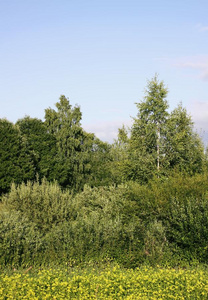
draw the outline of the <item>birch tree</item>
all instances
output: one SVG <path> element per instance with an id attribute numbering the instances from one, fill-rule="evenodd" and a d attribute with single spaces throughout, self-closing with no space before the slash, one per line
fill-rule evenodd
<path id="1" fill-rule="evenodd" d="M 159 81 L 158 77 L 156 74 L 152 80 L 148 81 L 146 90 L 144 98 L 142 102 L 136 104 L 138 109 L 137 119 L 135 117 L 131 132 L 131 137 L 130 141 L 131 145 L 131 153 L 135 160 L 139 160 L 139 165 L 141 173 L 145 176 L 145 173 L 150 172 L 150 173 L 155 171 L 159 174 L 160 169 L 165 155 L 164 150 L 164 146 L 166 130 L 166 124 L 168 116 L 168 103 L 166 99 L 168 92 L 167 88 L 165 86 L 163 81 Z"/>

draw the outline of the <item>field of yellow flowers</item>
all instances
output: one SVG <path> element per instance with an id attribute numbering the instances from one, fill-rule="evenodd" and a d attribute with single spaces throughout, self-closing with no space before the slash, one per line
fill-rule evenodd
<path id="1" fill-rule="evenodd" d="M 113 299 L 169 299 L 208 299 L 208 272 L 204 269 L 194 269 L 186 270 L 182 269 L 146 268 L 145 267 L 134 269 L 124 269 L 117 266 L 94 269 L 63 269 L 47 269 L 34 272 L 33 271 L 25 273 L 16 271 L 10 274 L 2 273 L 0 279 L 0 299 L 35 299 L 39 300 L 48 299 L 52 300 L 59 299 Z"/>

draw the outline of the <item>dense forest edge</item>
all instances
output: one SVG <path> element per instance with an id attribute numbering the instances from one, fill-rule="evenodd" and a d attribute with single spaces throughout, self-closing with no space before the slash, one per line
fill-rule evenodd
<path id="1" fill-rule="evenodd" d="M 208 260 L 208 163 L 207 152 L 200 137 L 195 131 L 192 119 L 180 102 L 172 112 L 168 111 L 168 90 L 164 83 L 156 76 L 148 81 L 143 100 L 136 104 L 138 111 L 131 128 L 122 127 L 118 131 L 118 136 L 112 145 L 100 140 L 92 133 L 86 132 L 81 125 L 82 114 L 78 105 L 73 107 L 63 94 L 55 105 L 56 109 L 46 108 L 44 121 L 36 118 L 25 117 L 14 124 L 6 119 L 0 119 L 0 263 L 2 267 L 9 266 L 21 267 L 57 264 L 79 265 L 88 262 L 115 262 L 125 267 L 134 268 L 142 264 L 168 266 L 178 266 L 195 265 L 201 263 L 206 264 Z"/>

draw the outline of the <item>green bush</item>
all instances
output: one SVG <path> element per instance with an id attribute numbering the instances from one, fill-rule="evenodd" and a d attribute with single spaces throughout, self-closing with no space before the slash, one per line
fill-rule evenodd
<path id="1" fill-rule="evenodd" d="M 53 226 L 58 224 L 63 221 L 71 218 L 71 208 L 70 204 L 72 197 L 70 193 L 66 190 L 63 192 L 57 182 L 48 183 L 44 178 L 41 183 L 37 181 L 33 183 L 29 181 L 20 185 L 12 184 L 11 187 L 11 191 L 6 195 L 1 198 L 3 202 L 9 209 L 15 210 L 19 212 L 30 220 L 34 222 L 38 228 L 43 233 L 48 231 Z"/>
<path id="2" fill-rule="evenodd" d="M 11 265 L 15 266 L 22 265 L 28 265 L 34 262 L 34 260 L 39 256 L 39 250 L 41 246 L 41 241 L 39 233 L 34 223 L 17 211 L 9 211 L 3 208 L 0 212 L 0 265 Z"/>
<path id="3" fill-rule="evenodd" d="M 167 241 L 166 245 L 163 249 L 161 257 L 161 263 L 170 263 L 175 264 L 176 260 L 189 262 L 193 261 L 206 262 L 208 257 L 208 185 L 207 174 L 198 174 L 191 177 L 186 174 L 175 173 L 171 178 L 155 178 L 146 185 L 140 185 L 134 182 L 128 182 L 125 196 L 134 207 L 134 214 L 136 214 L 147 229 L 144 234 L 144 246 L 146 250 L 147 239 L 154 240 L 157 235 L 154 232 L 154 222 L 160 222 L 164 230 Z M 159 258 L 157 255 L 147 254 L 146 261 L 156 262 Z M 148 237 L 152 231 L 152 238 Z M 153 251 L 159 252 L 158 249 Z M 148 250 L 146 253 L 152 252 Z"/>
<path id="4" fill-rule="evenodd" d="M 129 211 L 129 203 L 125 197 L 127 187 L 124 185 L 119 186 L 91 188 L 85 185 L 84 191 L 74 196 L 67 191 L 62 191 L 57 182 L 49 183 L 44 179 L 42 183 L 36 182 L 23 183 L 19 185 L 12 184 L 11 191 L 3 197 L 3 204 L 7 209 L 8 212 L 18 215 L 20 220 L 30 220 L 29 224 L 34 224 L 36 230 L 40 233 L 39 237 L 41 246 L 37 248 L 37 256 L 33 256 L 35 263 L 39 263 L 41 256 L 41 262 L 46 264 L 51 261 L 62 262 L 73 258 L 79 261 L 83 261 L 87 259 L 93 259 L 97 260 L 108 257 L 119 260 L 122 263 L 135 264 L 141 254 L 138 248 L 142 249 L 141 245 L 143 240 L 144 229 L 141 220 L 134 214 L 132 214 L 132 207 Z M 35 239 L 31 231 L 31 242 Z M 30 239 L 30 231 L 28 231 L 28 239 Z M 28 225 L 30 229 L 32 225 Z M 19 258 L 19 262 L 23 261 Z"/>
<path id="5" fill-rule="evenodd" d="M 166 225 L 167 231 L 167 236 L 169 241 L 177 246 L 188 260 L 195 259 L 201 261 L 206 262 L 208 258 L 208 193 L 199 198 L 194 197 L 186 198 L 170 198 L 170 205 L 168 213 L 164 221 Z"/>
<path id="6" fill-rule="evenodd" d="M 115 259 L 121 259 L 123 263 L 128 259 L 128 252 L 138 252 L 138 248 L 143 238 L 143 233 L 144 231 L 142 222 L 136 215 L 132 214 L 130 218 L 129 217 L 127 208 L 129 204 L 125 198 L 126 188 L 125 184 L 119 186 L 92 188 L 86 186 L 83 192 L 75 196 L 73 200 L 74 204 L 77 208 L 73 210 L 79 212 L 72 226 L 79 228 L 73 232 L 81 233 L 73 241 L 79 241 L 77 246 L 80 245 L 80 249 L 83 249 L 84 254 L 89 257 L 108 256 Z"/>
<path id="7" fill-rule="evenodd" d="M 86 185 L 83 191 L 75 195 L 66 190 L 62 190 L 56 182 L 50 183 L 44 179 L 41 183 L 37 182 L 18 185 L 13 184 L 10 193 L 3 196 L 3 201 L 0 207 L 0 225 L 1 239 L 0 252 L 1 256 L 0 260 L 1 264 L 43 264 L 71 262 L 98 261 L 104 259 L 112 259 L 127 267 L 134 267 L 143 263 L 175 265 L 182 261 L 191 262 L 191 261 L 206 262 L 208 258 L 208 196 L 207 177 L 203 175 L 197 175 L 193 177 L 184 177 L 177 175 L 168 179 L 160 179 L 156 178 L 146 185 L 142 185 L 132 182 L 116 186 L 92 188 Z"/>

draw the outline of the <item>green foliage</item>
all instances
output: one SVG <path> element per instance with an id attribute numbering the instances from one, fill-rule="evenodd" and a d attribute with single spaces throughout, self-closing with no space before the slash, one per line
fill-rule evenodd
<path id="1" fill-rule="evenodd" d="M 151 239 L 154 245 L 157 245 L 153 237 L 158 237 L 151 224 L 156 224 L 160 223 L 164 230 L 167 241 L 162 248 L 161 257 L 159 249 L 155 249 L 157 255 L 148 250 L 147 258 L 151 263 L 155 262 L 160 258 L 164 261 L 176 263 L 175 258 L 188 261 L 195 260 L 203 262 L 207 262 L 207 247 L 208 237 L 207 233 L 208 223 L 208 203 L 207 199 L 208 185 L 207 174 L 198 174 L 192 177 L 179 173 L 167 179 L 163 180 L 156 177 L 146 185 L 142 186 L 132 182 L 128 184 L 129 187 L 125 196 L 135 204 L 134 208 L 138 216 L 149 229 L 145 234 L 145 241 L 147 238 L 151 246 Z M 158 245 L 162 245 L 161 239 Z M 150 233 L 153 231 L 152 238 Z"/>
<path id="2" fill-rule="evenodd" d="M 177 245 L 181 252 L 182 256 L 184 256 L 188 259 L 196 259 L 200 261 L 206 262 L 208 258 L 208 250 L 207 246 L 208 238 L 208 200 L 207 193 L 201 197 L 197 198 L 198 197 L 176 198 L 170 198 L 170 205 L 168 213 L 165 219 L 165 222 L 167 230 L 167 236 L 169 241 Z"/>
<path id="3" fill-rule="evenodd" d="M 132 265 L 132 258 L 138 258 L 138 249 L 143 237 L 142 233 L 144 230 L 139 218 L 135 215 L 129 218 L 128 204 L 125 199 L 126 186 L 90 188 L 86 186 L 82 193 L 73 196 L 67 191 L 62 191 L 56 182 L 52 183 L 43 180 L 41 184 L 39 182 L 23 184 L 18 186 L 12 185 L 10 193 L 3 197 L 3 204 L 6 210 L 11 214 L 16 214 L 20 221 L 16 222 L 14 217 L 15 226 L 20 226 L 24 220 L 31 220 L 25 224 L 28 231 L 35 229 L 38 234 L 40 239 L 39 244 L 35 246 L 39 255 L 33 256 L 24 239 L 20 240 L 23 244 L 22 249 L 27 249 L 29 257 L 33 258 L 35 263 L 40 263 L 40 256 L 42 263 L 56 260 L 62 262 L 71 258 L 81 261 L 89 258 L 100 259 L 103 257 L 111 257 L 119 260 L 122 255 L 125 254 L 121 261 L 126 262 L 131 258 Z M 5 237 L 11 235 L 14 227 L 5 227 L 5 233 L 2 244 L 7 244 L 9 240 Z M 19 263 L 24 262 L 24 251 L 22 251 L 19 257 Z M 10 262 L 17 262 L 16 256 L 10 253 Z M 31 237 L 33 245 L 37 243 L 32 233 Z M 15 243 L 14 248 L 18 251 L 18 245 Z"/>
<path id="4" fill-rule="evenodd" d="M 76 151 L 81 151 L 81 142 L 83 133 L 80 122 L 81 120 L 81 112 L 79 107 L 75 106 L 73 109 L 69 102 L 69 101 L 64 95 L 60 96 L 60 101 L 56 103 L 57 112 L 53 109 L 49 108 L 45 110 L 45 123 L 49 132 L 55 135 L 57 142 L 58 150 L 61 156 L 66 157 L 70 157 Z"/>
<path id="5" fill-rule="evenodd" d="M 34 262 L 34 259 L 38 252 L 38 248 L 39 248 L 41 244 L 39 234 L 35 225 L 30 219 L 23 215 L 18 211 L 5 209 L 1 209 L 0 212 L 0 263 L 2 265 L 13 265 L 17 266 L 22 264 L 27 265 Z"/>
<path id="6" fill-rule="evenodd" d="M 35 177 L 35 169 L 31 152 L 27 149 L 27 145 L 17 129 L 13 124 L 5 119 L 0 119 L 0 194 L 8 192 L 11 184 L 11 182 L 21 183 L 22 181 L 26 181 Z"/>
<path id="7" fill-rule="evenodd" d="M 102 141 L 96 138 L 91 139 L 91 148 L 88 148 L 88 151 L 90 159 L 89 164 L 90 168 L 87 177 L 85 177 L 85 181 L 84 183 L 92 187 L 103 186 L 108 186 L 114 183 L 114 182 L 111 176 L 111 159 L 110 150 L 111 148 L 109 144 Z"/>
<path id="8" fill-rule="evenodd" d="M 40 120 L 35 118 L 26 117 L 17 121 L 16 126 L 19 129 L 20 133 L 24 140 L 27 148 L 32 154 L 34 162 L 36 175 L 37 173 L 40 179 L 45 177 L 49 180 L 53 180 L 57 178 L 56 169 L 57 161 L 56 152 L 57 154 L 56 140 L 54 136 L 48 132 L 46 127 L 44 123 Z"/>
<path id="9" fill-rule="evenodd" d="M 131 169 L 131 162 L 130 164 L 128 149 L 129 145 L 128 130 L 123 126 L 123 127 L 118 129 L 118 139 L 112 144 L 110 153 L 111 157 L 111 161 L 110 165 L 111 175 L 113 182 L 113 183 L 118 184 L 126 182 L 129 177 L 129 173 Z"/>
<path id="10" fill-rule="evenodd" d="M 156 265 L 160 264 L 163 258 L 165 250 L 165 246 L 167 249 L 167 241 L 165 229 L 161 221 L 159 221 L 155 220 L 155 221 L 150 223 L 147 228 L 147 230 L 145 233 L 144 244 L 145 242 L 145 253 L 147 257 L 147 259 L 150 263 L 152 265 Z"/>
<path id="11" fill-rule="evenodd" d="M 49 108 L 45 110 L 45 122 L 48 132 L 54 135 L 56 141 L 58 152 L 58 174 L 60 174 L 58 180 L 62 186 L 66 187 L 70 187 L 78 185 L 80 180 L 79 177 L 83 170 L 79 156 L 84 140 L 84 133 L 81 127 L 80 120 L 81 122 L 81 114 L 79 106 L 72 107 L 69 101 L 64 95 L 60 96 L 60 101 L 56 103 L 57 111 Z"/>
<path id="12" fill-rule="evenodd" d="M 137 104 L 138 112 L 130 132 L 123 126 L 119 131 L 117 140 L 111 145 L 98 140 L 94 134 L 85 132 L 81 125 L 81 112 L 79 106 L 72 107 L 68 99 L 62 95 L 56 105 L 56 110 L 49 108 L 45 110 L 45 122 L 27 117 L 20 120 L 14 125 L 6 120 L 0 120 L 0 193 L 9 193 L 2 196 L 0 207 L 0 263 L 4 265 L 13 264 L 18 265 L 60 263 L 76 261 L 83 262 L 90 260 L 114 260 L 127 267 L 135 267 L 142 263 L 175 265 L 178 258 L 189 262 L 194 261 L 206 262 L 208 257 L 207 253 L 208 237 L 208 178 L 206 157 L 201 140 L 194 130 L 191 118 L 181 104 L 168 114 L 167 89 L 156 75 L 147 85 L 146 93 L 143 101 Z"/>
<path id="13" fill-rule="evenodd" d="M 0 251 L 2 264 L 36 264 L 63 263 L 70 261 L 84 262 L 90 260 L 100 261 L 104 258 L 112 259 L 127 267 L 135 267 L 142 263 L 176 265 L 179 258 L 189 262 L 193 260 L 202 262 L 206 262 L 208 237 L 207 233 L 208 223 L 208 184 L 207 175 L 198 174 L 191 177 L 179 173 L 168 179 L 155 178 L 145 185 L 141 185 L 132 181 L 121 185 L 108 187 L 93 187 L 85 186 L 83 191 L 74 195 L 66 191 L 62 191 L 57 182 L 49 183 L 44 179 L 41 183 L 37 182 L 18 185 L 13 184 L 10 192 L 3 197 L 3 202 L 0 208 L 1 222 L 1 246 Z"/>
<path id="14" fill-rule="evenodd" d="M 84 261 L 90 259 L 99 260 L 106 257 L 113 258 L 130 266 L 138 262 L 138 257 L 140 254 L 139 246 L 142 238 L 142 225 L 140 221 L 136 216 L 129 218 L 125 215 L 126 203 L 123 194 L 125 191 L 125 186 L 106 188 L 102 187 L 98 188 L 91 188 L 86 186 L 83 192 L 75 196 L 72 201 L 73 219 L 67 222 L 62 223 L 52 229 L 47 237 L 52 241 L 53 240 L 52 246 L 48 249 L 47 253 L 53 252 L 60 260 L 73 258 L 79 261 Z M 47 242 L 49 246 L 52 243 Z"/>
<path id="15" fill-rule="evenodd" d="M 180 104 L 177 108 L 172 111 L 168 120 L 167 127 L 167 141 L 165 147 L 166 147 L 167 165 L 170 170 L 176 167 L 181 171 L 189 172 L 189 174 L 199 173 L 203 171 L 205 161 L 203 145 L 198 135 L 194 132 L 193 127 L 193 123 L 191 117 L 187 113 L 186 109 Z"/>
<path id="16" fill-rule="evenodd" d="M 43 179 L 42 183 L 38 183 L 40 181 L 23 183 L 19 185 L 12 184 L 10 193 L 2 197 L 3 203 L 12 210 L 20 211 L 24 216 L 33 221 L 41 232 L 49 231 L 51 227 L 61 222 L 70 218 L 70 210 L 69 206 L 70 204 L 71 194 L 67 190 L 63 192 L 57 182 L 50 183 Z"/>
<path id="17" fill-rule="evenodd" d="M 138 112 L 131 129 L 131 135 L 129 145 L 129 158 L 131 162 L 131 168 L 128 168 L 128 179 L 140 182 L 147 182 L 155 175 L 160 176 L 169 176 L 173 169 L 192 174 L 204 172 L 205 160 L 203 145 L 198 135 L 194 132 L 193 123 L 191 118 L 181 104 L 169 114 L 167 111 L 168 106 L 166 98 L 167 92 L 163 82 L 159 82 L 157 76 L 148 82 L 146 93 L 143 101 L 137 104 Z"/>
<path id="18" fill-rule="evenodd" d="M 94 134 L 86 133 L 81 126 L 81 112 L 79 106 L 72 107 L 68 99 L 62 95 L 59 102 L 56 103 L 57 112 L 50 108 L 45 110 L 45 123 L 49 133 L 53 134 L 56 139 L 58 152 L 57 179 L 60 184 L 64 187 L 68 187 L 72 188 L 76 191 L 80 191 L 86 183 L 93 185 L 100 185 L 108 183 L 107 176 L 108 178 L 108 168 L 106 165 L 106 160 L 109 149 L 108 145 L 95 138 Z"/>
<path id="19" fill-rule="evenodd" d="M 184 173 L 176 173 L 168 178 L 159 178 L 155 176 L 148 184 L 142 185 L 131 181 L 127 183 L 126 196 L 124 196 L 135 204 L 134 210 L 135 209 L 138 215 L 148 222 L 148 220 L 152 220 L 164 218 L 168 215 L 172 198 L 183 199 L 196 198 L 202 198 L 204 194 L 208 191 L 208 174 L 197 174 L 193 176 L 190 176 Z"/>
<path id="20" fill-rule="evenodd" d="M 146 92 L 144 99 L 141 103 L 137 103 L 138 113 L 131 130 L 130 147 L 130 156 L 132 160 L 133 170 L 134 175 L 135 173 L 133 180 L 137 179 L 140 181 L 144 181 L 148 179 L 153 174 L 157 173 L 161 168 L 162 158 L 164 154 L 163 150 L 165 141 L 165 132 L 168 115 L 167 109 L 168 105 L 166 98 L 168 92 L 162 81 L 160 83 L 157 76 L 156 76 L 150 81 L 148 81 Z"/>
<path id="21" fill-rule="evenodd" d="M 124 186 L 105 188 L 104 187 L 92 189 L 86 186 L 83 193 L 75 196 L 74 200 L 76 204 L 76 211 L 79 212 L 77 220 L 85 224 L 84 226 L 92 237 L 88 239 L 92 243 L 89 248 L 94 248 L 95 253 L 101 249 L 105 253 L 115 256 L 117 251 L 126 250 L 139 243 L 138 231 L 141 226 L 140 220 L 134 216 L 131 218 L 126 217 L 125 211 L 127 204 L 124 197 L 126 187 Z"/>

